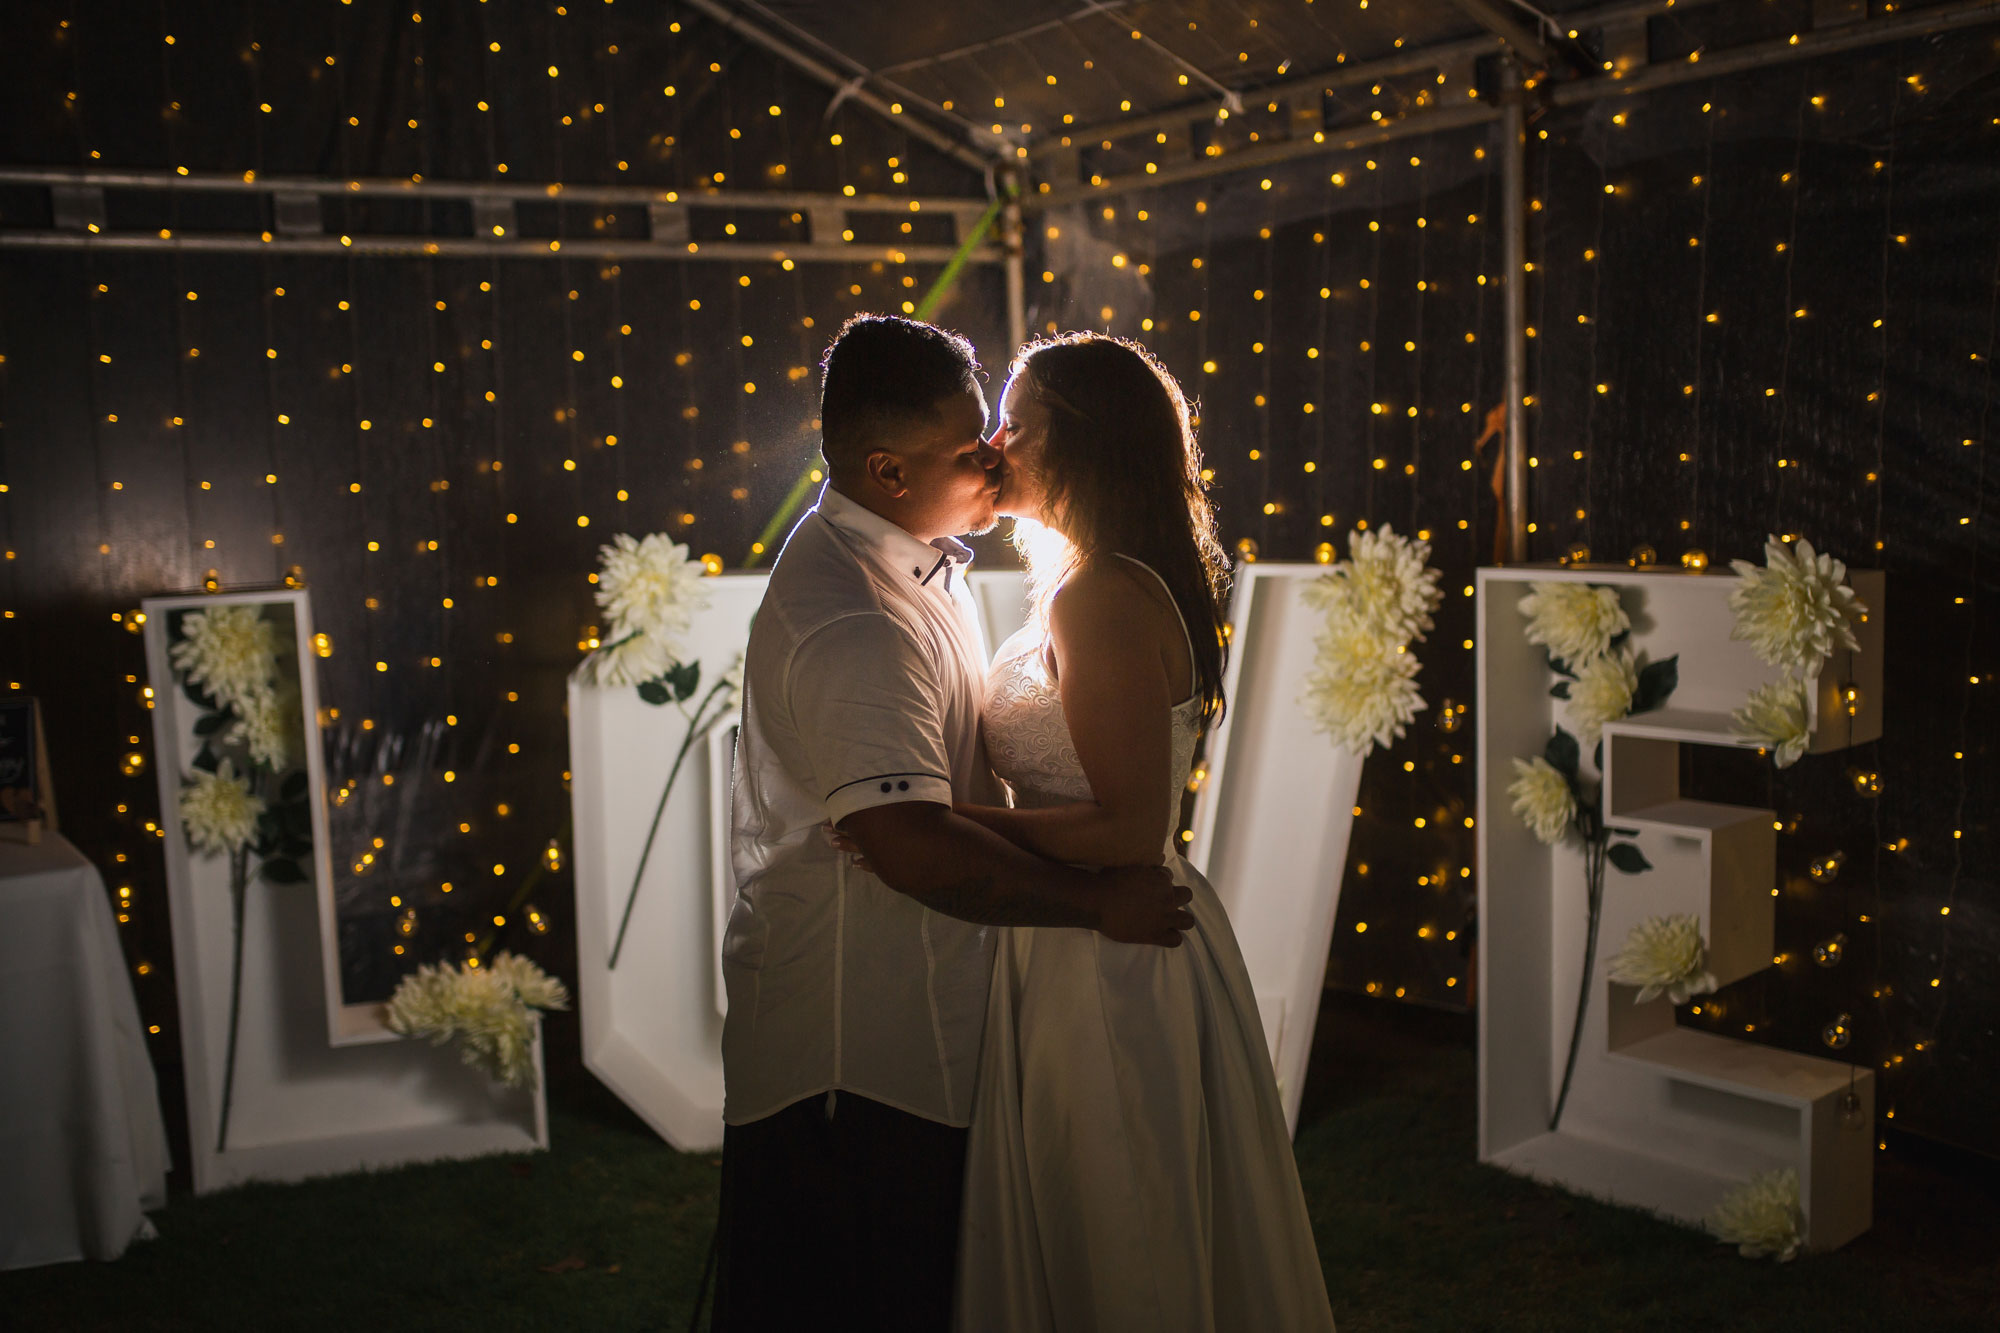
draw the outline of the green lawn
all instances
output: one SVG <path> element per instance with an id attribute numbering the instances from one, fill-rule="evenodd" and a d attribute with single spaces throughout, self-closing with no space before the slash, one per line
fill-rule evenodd
<path id="1" fill-rule="evenodd" d="M 2000 1325 L 2000 1225 L 1992 1177 L 1941 1168 L 1899 1152 L 1879 1155 L 1876 1230 L 1838 1253 L 1782 1265 L 1745 1261 L 1704 1236 L 1477 1166 L 1470 1019 L 1332 995 L 1322 1016 L 1297 1151 L 1338 1321 L 1344 1333 L 1415 1329 L 1764 1330 L 1991 1329 Z M 72 1264 L 0 1276 L 0 1328 L 30 1330 L 683 1329 L 696 1290 L 715 1212 L 717 1159 L 672 1152 L 573 1062 L 573 1023 L 552 1035 L 551 1153 L 438 1164 L 291 1186 L 252 1186 L 200 1199 L 179 1195 L 156 1219 L 161 1235 L 113 1264 Z"/>

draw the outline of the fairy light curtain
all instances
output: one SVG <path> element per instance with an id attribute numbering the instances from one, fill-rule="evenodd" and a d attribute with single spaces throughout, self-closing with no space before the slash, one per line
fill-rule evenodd
<path id="1" fill-rule="evenodd" d="M 817 357 L 847 313 L 910 308 L 936 280 L 939 264 L 377 258 L 64 251 L 0 256 L 0 390 L 6 395 L 0 476 L 6 685 L 43 698 L 56 741 L 65 832 L 108 870 L 147 1022 L 171 1061 L 175 1019 L 157 804 L 134 606 L 159 589 L 307 582 L 326 641 L 321 662 L 346 996 L 383 999 L 414 966 L 480 946 L 530 950 L 559 971 L 570 949 L 563 681 L 598 622 L 589 581 L 597 546 L 619 531 L 662 531 L 734 566 L 816 449 Z M 318 0 L 306 5 L 62 7 L 11 18 L 3 160 L 18 165 L 766 189 L 985 197 L 985 180 L 863 111 L 827 109 L 830 94 L 693 15 L 633 5 L 383 7 Z M 257 199 L 110 191 L 111 223 L 181 231 L 257 228 Z M 328 233 L 466 234 L 463 203 L 334 198 L 324 205 Z M 998 272 L 972 265 L 939 313 L 998 363 L 1004 315 Z M 644 236 L 643 219 L 622 208 L 545 203 L 518 209 L 522 228 L 558 238 Z M 695 209 L 695 239 L 802 240 L 805 219 Z M 48 227 L 46 191 L 0 188 L 0 227 Z M 931 240 L 925 220 L 878 219 L 864 241 Z"/>
<path id="2" fill-rule="evenodd" d="M 1406 738 L 1366 767 L 1328 983 L 1404 1001 L 1463 1008 L 1473 991 L 1473 786 L 1468 705 L 1473 693 L 1471 569 L 1490 557 L 1495 513 L 1489 479 L 1496 448 L 1476 456 L 1471 447 L 1500 388 L 1497 183 L 1483 131 L 1456 131 L 1073 207 L 1043 216 L 1036 230 L 1045 262 L 1030 319 L 1036 327 L 1103 327 L 1149 341 L 1199 397 L 1202 437 L 1227 540 L 1241 559 L 1313 560 L 1344 556 L 1354 528 L 1386 525 L 1430 541 L 1449 593 L 1422 653 L 1424 693 L 1432 705 Z"/>
<path id="3" fill-rule="evenodd" d="M 73 759 L 61 778 L 72 831 L 130 887 L 134 963 L 166 956 L 146 779 L 137 641 L 112 620 L 157 586 L 272 580 L 297 563 L 322 596 L 339 778 L 356 780 L 342 855 L 408 867 L 414 897 L 357 876 L 357 986 L 389 986 L 397 971 L 491 926 L 561 831 L 560 678 L 593 623 L 583 571 L 609 531 L 662 528 L 734 563 L 810 450 L 811 356 L 841 314 L 920 298 L 927 267 L 93 257 L 6 259 L 4 479 L 11 674 L 49 699 Z M 1875 1063 L 1895 1125 L 1992 1151 L 1994 899 L 1990 860 L 1993 551 L 1982 464 L 2000 414 L 1993 385 L 2000 146 L 1991 29 L 1548 111 L 1530 122 L 1531 548 L 1536 555 L 1755 557 L 1767 532 L 1794 533 L 1892 578 L 1888 738 L 1872 752 L 1776 772 L 1734 756 L 1695 753 L 1687 781 L 1716 800 L 1772 804 L 1781 816 L 1780 963 L 1687 1019 L 1814 1052 L 1845 1013 L 1851 1058 Z M 1473 451 L 1500 391 L 1499 186 L 1485 132 L 1475 127 L 1029 213 L 1031 328 L 1107 327 L 1150 339 L 1199 396 L 1228 539 L 1268 559 L 1308 560 L 1362 522 L 1429 534 L 1448 596 L 1422 657 L 1431 712 L 1367 770 L 1329 978 L 1341 987 L 1455 1007 L 1477 995 L 1471 942 L 1470 571 L 1493 550 L 1492 450 Z M 984 182 L 850 108 L 822 120 L 828 97 L 684 10 L 640 16 L 638 5 L 454 6 L 436 15 L 322 1 L 172 15 L 42 7 L 9 47 L 7 158 L 31 163 L 793 188 L 979 195 Z M 1007 50 L 912 66 L 893 75 L 952 114 L 1032 135 L 1158 106 L 1162 56 L 1106 18 L 1102 38 L 1054 27 Z M 1168 37 L 1213 67 L 1263 67 L 1316 42 L 1356 60 L 1398 49 L 1394 6 L 1332 16 L 1324 3 L 1261 21 L 1232 6 L 1191 6 Z M 998 279 L 975 273 L 941 314 L 998 362 Z M 1084 152 L 1052 189 L 1139 171 L 1164 150 L 1139 138 Z M 1327 110 L 1340 124 L 1415 105 L 1429 73 L 1393 87 L 1345 87 Z M 625 234 L 637 219 L 549 204 L 533 225 L 569 236 Z M 1174 153 L 1277 131 L 1251 99 L 1231 126 L 1172 130 Z M 413 205 L 343 202 L 330 227 L 405 229 Z M 168 200 L 111 195 L 113 213 L 151 226 L 200 226 Z M 46 226 L 38 200 L 0 190 L 0 223 Z M 561 871 L 530 887 L 563 933 Z M 1731 6 L 1680 19 L 1691 51 Z M 140 980 L 152 1021 L 170 1023 L 170 989 Z"/>
<path id="4" fill-rule="evenodd" d="M 1891 577 L 1887 736 L 1861 753 L 1774 771 L 1766 761 L 1691 746 L 1686 788 L 1718 801 L 1775 807 L 1782 821 L 1778 965 L 1702 1003 L 1683 1020 L 1772 1044 L 1875 1064 L 1888 1125 L 1994 1152 L 1996 903 L 1989 858 L 1996 630 L 1978 609 L 1998 595 L 1983 460 L 2000 419 L 1993 373 L 2000 258 L 1989 222 L 2000 202 L 2000 86 L 1992 34 L 1981 31 L 1544 113 L 1529 126 L 1531 551 L 1538 559 L 1759 558 L 1766 533 L 1795 534 Z M 1484 131 L 1471 129 L 1052 210 L 1033 233 L 1044 247 L 1035 327 L 1103 327 L 1149 339 L 1201 397 L 1202 428 L 1229 543 L 1262 559 L 1307 560 L 1361 522 L 1428 534 L 1448 597 L 1421 657 L 1430 713 L 1365 771 L 1328 983 L 1378 996 L 1451 1006 L 1474 1001 L 1471 740 L 1471 570 L 1493 556 L 1495 444 L 1474 450 L 1501 389 L 1498 188 Z"/>

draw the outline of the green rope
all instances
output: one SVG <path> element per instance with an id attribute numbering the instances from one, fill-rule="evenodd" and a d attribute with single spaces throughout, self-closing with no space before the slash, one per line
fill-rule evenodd
<path id="1" fill-rule="evenodd" d="M 993 200 L 915 309 L 914 318 L 926 321 L 950 292 L 974 250 L 983 243 L 1003 207 L 1004 197 Z M 754 568 L 788 525 L 815 485 L 822 480 L 821 468 L 810 465 L 792 487 L 752 546 L 743 563 L 744 569 Z"/>

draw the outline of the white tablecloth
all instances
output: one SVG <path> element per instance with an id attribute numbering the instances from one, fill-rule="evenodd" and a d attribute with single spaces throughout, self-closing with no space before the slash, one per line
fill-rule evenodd
<path id="1" fill-rule="evenodd" d="M 143 1209 L 163 1207 L 169 1154 L 152 1066 L 103 881 L 94 866 L 60 835 L 47 834 L 37 847 L 0 841 L 0 1270 L 87 1258 L 116 1259 L 132 1240 L 154 1234 Z"/>

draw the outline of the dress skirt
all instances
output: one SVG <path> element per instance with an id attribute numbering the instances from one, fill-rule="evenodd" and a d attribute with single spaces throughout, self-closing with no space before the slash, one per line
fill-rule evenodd
<path id="1" fill-rule="evenodd" d="M 1224 910 L 1207 880 L 1177 855 L 1168 861 L 1177 881 L 1190 887 L 1195 925 L 1178 949 L 1121 944 L 1079 929 L 1015 928 L 1000 932 L 968 1153 L 954 1325 L 963 1333 L 1083 1333 L 1331 1330 L 1331 1311 L 1251 983 Z"/>

